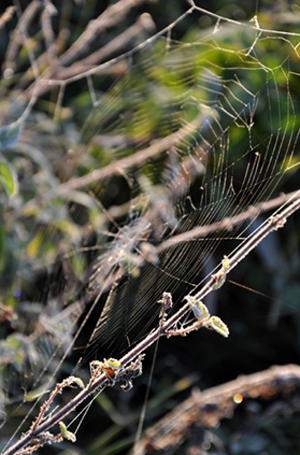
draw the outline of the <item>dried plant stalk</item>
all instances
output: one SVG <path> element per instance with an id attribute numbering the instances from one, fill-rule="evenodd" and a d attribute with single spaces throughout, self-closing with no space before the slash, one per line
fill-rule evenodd
<path id="1" fill-rule="evenodd" d="M 153 451 L 167 451 L 171 454 L 188 436 L 192 428 L 195 424 L 208 428 L 216 427 L 222 418 L 230 418 L 234 410 L 243 399 L 250 398 L 256 398 L 271 399 L 278 393 L 288 393 L 300 388 L 300 367 L 297 365 L 287 365 L 285 366 L 274 366 L 265 371 L 245 376 L 239 376 L 237 379 L 213 388 L 201 392 L 197 390 L 193 391 L 191 397 L 174 409 L 152 428 L 147 431 L 145 435 L 135 447 L 133 451 L 134 455 L 141 455 Z"/>

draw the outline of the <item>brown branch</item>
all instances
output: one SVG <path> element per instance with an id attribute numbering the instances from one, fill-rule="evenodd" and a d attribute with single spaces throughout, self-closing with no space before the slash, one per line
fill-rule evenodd
<path id="1" fill-rule="evenodd" d="M 43 82 L 35 80 L 22 95 L 29 99 L 32 95 L 33 90 L 37 90 L 38 96 L 41 96 L 49 91 L 53 85 L 59 85 L 87 77 L 89 75 L 102 72 L 107 72 L 107 68 L 113 66 L 117 63 L 141 48 L 146 47 L 149 43 L 148 39 L 130 51 L 126 52 L 118 57 L 94 68 L 81 70 L 80 62 L 74 64 L 76 69 L 81 72 L 72 71 L 70 76 L 64 79 L 68 73 L 67 69 L 65 76 L 63 67 L 66 67 L 79 56 L 79 54 L 84 52 L 86 48 L 90 43 L 99 33 L 116 24 L 128 14 L 129 10 L 149 0 L 121 0 L 110 6 L 95 19 L 90 21 L 85 30 L 73 44 L 54 62 L 42 73 Z M 56 81 L 54 84 L 54 76 L 56 76 Z M 61 76 L 61 80 L 57 81 Z"/>
<path id="2" fill-rule="evenodd" d="M 41 15 L 41 25 L 45 41 L 46 47 L 46 53 L 49 66 L 54 65 L 57 59 L 56 53 L 55 40 L 55 36 L 52 27 L 51 21 L 53 15 L 57 14 L 57 10 L 51 2 L 48 2 L 45 6 L 44 10 Z"/>
<path id="3" fill-rule="evenodd" d="M 225 218 L 218 222 L 208 225 L 202 226 L 198 226 L 186 232 L 173 236 L 172 238 L 165 241 L 157 247 L 157 254 L 170 247 L 178 245 L 180 243 L 186 242 L 194 238 L 205 237 L 210 234 L 222 230 L 232 230 L 235 225 L 240 224 L 249 219 L 253 219 L 261 213 L 271 210 L 291 200 L 299 194 L 299 190 L 287 194 L 283 194 L 278 197 L 268 201 L 259 203 L 254 206 L 251 206 L 246 210 L 238 215 Z"/>
<path id="4" fill-rule="evenodd" d="M 31 23 L 34 19 L 38 11 L 41 9 L 42 5 L 38 0 L 33 0 L 28 6 L 19 19 L 19 22 L 14 30 L 9 42 L 6 54 L 3 65 L 3 72 L 8 69 L 12 69 L 15 70 L 15 63 L 17 59 L 16 57 L 20 47 L 22 46 L 23 42 L 27 42 L 26 32 L 29 27 Z"/>
<path id="5" fill-rule="evenodd" d="M 13 6 L 8 6 L 4 12 L 0 17 L 0 29 L 4 27 L 6 23 L 10 21 L 15 11 L 15 7 Z"/>
<path id="6" fill-rule="evenodd" d="M 141 51 L 147 47 L 157 39 L 167 33 L 192 12 L 194 8 L 190 8 L 177 19 L 163 29 L 144 41 L 137 45 L 132 49 L 93 68 L 83 71 L 65 79 L 55 79 L 54 76 L 61 67 L 66 65 L 70 60 L 68 52 L 72 49 L 72 54 L 74 59 L 73 45 L 78 46 L 77 41 L 57 60 L 56 64 L 46 70 L 42 75 L 42 79 L 34 82 L 31 85 L 23 94 L 27 99 L 31 97 L 34 89 L 39 97 L 47 92 L 54 86 L 59 86 L 63 84 L 66 84 L 86 78 L 95 74 L 100 74 L 107 73 L 108 69 L 114 66 L 120 62 L 132 57 L 136 53 Z M 77 39 L 81 39 L 81 37 L 84 33 Z"/>
<path id="7" fill-rule="evenodd" d="M 268 399 L 273 398 L 275 394 L 282 392 L 286 393 L 300 387 L 300 366 L 296 365 L 287 365 L 285 366 L 274 366 L 265 371 L 245 376 L 239 376 L 237 379 L 213 388 L 201 392 L 197 390 L 192 393 L 191 397 L 174 409 L 150 429 L 146 433 L 139 443 L 135 446 L 133 451 L 134 455 L 140 455 L 154 451 L 167 451 L 171 453 L 186 439 L 192 428 L 196 424 L 208 428 L 216 427 L 222 418 L 231 418 L 234 410 L 243 399 L 250 398 L 259 398 Z"/>
<path id="8" fill-rule="evenodd" d="M 136 7 L 145 2 L 147 0 L 120 0 L 120 1 L 110 6 L 97 18 L 89 23 L 85 31 L 80 36 L 64 54 L 60 59 L 60 65 L 64 66 L 67 65 L 76 58 L 79 52 L 83 52 L 92 40 L 96 37 L 99 32 L 115 25 L 126 16 L 133 7 Z"/>
<path id="9" fill-rule="evenodd" d="M 90 69 L 95 69 L 95 66 L 115 52 L 125 47 L 130 40 L 138 36 L 143 30 L 150 31 L 155 27 L 150 15 L 145 14 L 144 14 L 138 18 L 137 22 L 123 32 L 107 44 L 102 47 L 85 58 L 67 68 L 64 68 L 57 73 L 56 78 L 63 80 L 73 77 Z M 110 71 L 112 71 L 112 67 Z"/>

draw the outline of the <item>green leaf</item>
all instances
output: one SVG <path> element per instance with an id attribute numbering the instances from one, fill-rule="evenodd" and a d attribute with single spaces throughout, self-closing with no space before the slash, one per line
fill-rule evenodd
<path id="1" fill-rule="evenodd" d="M 194 315 L 196 319 L 205 321 L 206 320 L 210 317 L 210 314 L 207 307 L 203 303 L 202 301 L 198 300 L 189 295 L 185 297 L 188 302 L 190 308 Z"/>
<path id="2" fill-rule="evenodd" d="M 72 441 L 70 442 L 74 442 L 76 441 L 76 437 L 75 434 L 67 430 L 67 428 L 65 424 L 61 421 L 59 424 L 62 435 L 65 439 Z"/>
<path id="3" fill-rule="evenodd" d="M 229 336 L 229 330 L 227 326 L 220 318 L 216 316 L 213 316 L 209 319 L 208 324 L 209 326 L 217 332 L 226 338 Z"/>
<path id="4" fill-rule="evenodd" d="M 0 183 L 2 186 L 7 196 L 8 197 L 12 196 L 16 191 L 16 180 L 13 172 L 9 165 L 4 162 L 5 161 L 0 161 Z"/>

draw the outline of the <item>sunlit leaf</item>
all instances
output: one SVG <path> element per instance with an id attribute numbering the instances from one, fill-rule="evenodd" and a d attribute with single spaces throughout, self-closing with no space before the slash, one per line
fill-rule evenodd
<path id="1" fill-rule="evenodd" d="M 223 336 L 227 338 L 229 335 L 229 330 L 227 326 L 220 318 L 216 316 L 213 316 L 209 319 L 208 324 L 209 326 L 217 332 Z"/>
<path id="2" fill-rule="evenodd" d="M 75 434 L 67 430 L 67 428 L 65 424 L 61 421 L 59 424 L 62 435 L 65 439 L 72 441 L 70 442 L 74 442 L 76 441 L 76 437 Z"/>
<path id="3" fill-rule="evenodd" d="M 0 183 L 2 186 L 7 196 L 8 197 L 9 197 L 16 193 L 16 187 L 17 189 L 16 183 L 16 179 L 10 166 L 3 161 L 0 161 Z"/>
<path id="4" fill-rule="evenodd" d="M 187 296 L 186 298 L 187 302 L 188 300 L 189 306 L 194 315 L 196 319 L 201 320 L 207 320 L 209 318 L 210 314 L 205 304 L 199 300 L 197 300 L 191 296 Z"/>
<path id="5" fill-rule="evenodd" d="M 39 231 L 29 243 L 26 250 L 28 256 L 31 257 L 35 257 L 38 255 L 38 251 L 39 252 L 44 239 L 43 233 Z"/>

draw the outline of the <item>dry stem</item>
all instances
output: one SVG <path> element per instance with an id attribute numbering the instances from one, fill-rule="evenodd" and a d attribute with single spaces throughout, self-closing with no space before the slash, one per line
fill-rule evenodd
<path id="1" fill-rule="evenodd" d="M 194 425 L 199 425 L 209 428 L 216 427 L 221 419 L 231 417 L 233 411 L 242 400 L 248 398 L 260 398 L 269 399 L 274 397 L 277 393 L 284 392 L 290 392 L 295 388 L 299 388 L 300 382 L 300 367 L 297 365 L 288 365 L 284 366 L 274 366 L 264 371 L 246 376 L 241 376 L 234 380 L 216 387 L 201 392 L 197 390 L 193 392 L 190 398 L 189 398 L 165 416 L 147 432 L 143 438 L 135 447 L 133 451 L 134 455 L 141 455 L 149 452 L 150 450 L 155 451 L 173 453 L 178 446 L 184 441 L 191 432 Z"/>

